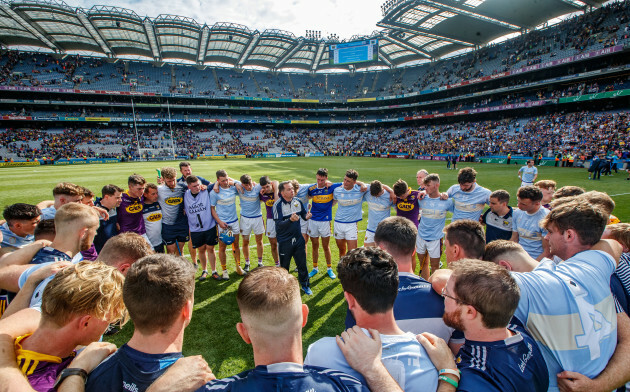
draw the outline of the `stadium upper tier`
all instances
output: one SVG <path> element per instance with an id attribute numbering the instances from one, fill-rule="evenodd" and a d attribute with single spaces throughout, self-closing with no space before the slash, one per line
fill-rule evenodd
<path id="1" fill-rule="evenodd" d="M 177 155 L 194 157 L 200 155 L 244 154 L 249 155 L 290 152 L 300 154 L 317 152 L 331 155 L 349 153 L 360 155 L 371 154 L 402 153 L 424 155 L 452 153 L 460 154 L 473 153 L 478 156 L 515 154 L 531 156 L 539 153 L 551 158 L 558 152 L 569 152 L 577 156 L 590 156 L 593 152 L 606 151 L 614 152 L 627 151 L 630 144 L 628 129 L 630 113 L 626 111 L 583 112 L 569 114 L 557 113 L 532 117 L 521 117 L 472 122 L 466 121 L 451 124 L 404 127 L 372 127 L 363 129 L 295 130 L 263 129 L 209 129 L 202 126 L 182 127 L 164 127 L 139 127 L 137 136 L 133 128 L 61 128 L 44 131 L 33 129 L 7 129 L 0 133 L 0 158 L 5 159 L 30 159 L 48 157 L 130 157 L 173 156 L 173 149 Z M 171 134 L 175 137 L 172 144 Z"/>
<path id="2" fill-rule="evenodd" d="M 536 30 L 500 44 L 483 48 L 457 57 L 414 66 L 389 70 L 335 74 L 314 73 L 309 74 L 273 72 L 166 64 L 162 62 L 119 61 L 73 56 L 64 57 L 11 51 L 4 54 L 0 60 L 0 86 L 48 87 L 92 91 L 99 90 L 215 98 L 246 97 L 331 100 L 371 98 L 423 92 L 489 76 L 504 76 L 506 72 L 519 73 L 563 59 L 577 60 L 574 56 L 578 56 L 608 48 L 606 53 L 626 51 L 630 41 L 630 8 L 625 1 L 603 7 L 593 12 L 574 17 L 545 30 Z M 5 9 L 8 5 L 0 5 L 0 10 Z"/>

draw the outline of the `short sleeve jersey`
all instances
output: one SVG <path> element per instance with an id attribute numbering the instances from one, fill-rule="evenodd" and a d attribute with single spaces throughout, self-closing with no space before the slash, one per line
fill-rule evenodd
<path id="1" fill-rule="evenodd" d="M 264 203 L 266 210 L 266 215 L 267 219 L 273 219 L 273 205 L 275 201 L 274 194 L 275 193 L 266 193 L 268 194 L 264 194 L 260 195 L 260 200 Z M 306 203 L 302 203 L 305 204 L 306 206 Z"/>
<path id="2" fill-rule="evenodd" d="M 31 297 L 29 305 L 30 308 L 34 308 L 40 310 L 42 302 L 42 298 L 44 290 L 47 285 L 54 277 L 54 275 L 51 275 L 40 282 L 35 289 Z M 31 267 L 25 271 L 21 274 L 18 280 L 18 285 L 21 289 L 29 276 L 36 270 L 50 264 L 54 261 L 51 261 L 40 264 L 36 264 Z M 73 259 L 68 258 L 64 260 L 60 259 L 55 261 L 69 261 L 74 264 L 75 264 L 83 260 L 81 253 L 78 253 Z"/>
<path id="3" fill-rule="evenodd" d="M 260 192 L 262 188 L 260 184 L 257 184 L 249 191 L 243 188 L 243 193 L 239 193 L 238 195 L 240 199 L 240 212 L 241 216 L 248 218 L 257 218 L 262 216 L 260 204 Z"/>
<path id="4" fill-rule="evenodd" d="M 65 358 L 44 354 L 28 350 L 22 349 L 22 341 L 30 336 L 30 334 L 18 337 L 15 341 L 15 352 L 18 366 L 22 372 L 27 378 L 31 387 L 37 391 L 54 391 L 53 387 L 59 374 L 66 368 L 75 357 L 75 353 Z"/>
<path id="5" fill-rule="evenodd" d="M 317 184 L 299 184 L 299 188 L 298 191 L 295 196 L 296 197 L 301 201 L 304 206 L 307 206 L 309 202 L 309 191 L 310 187 Z"/>
<path id="6" fill-rule="evenodd" d="M 457 391 L 468 392 L 484 391 L 495 392 L 547 392 L 549 384 L 548 371 L 543 357 L 535 341 L 522 329 L 515 327 L 509 327 L 514 335 L 503 340 L 492 342 L 481 342 L 466 340 L 458 353 L 456 360 L 457 365 L 462 374 Z"/>
<path id="7" fill-rule="evenodd" d="M 183 356 L 180 352 L 161 354 L 147 354 L 136 350 L 125 344 L 99 365 L 91 372 L 85 385 L 85 392 L 94 392 L 144 391 L 175 362 Z"/>
<path id="8" fill-rule="evenodd" d="M 170 225 L 185 226 L 187 223 L 183 211 L 184 207 L 183 200 L 184 193 L 188 190 L 187 185 L 179 182 L 175 184 L 174 188 L 170 188 L 165 184 L 158 186 L 158 201 L 162 209 L 163 219 L 162 223 L 166 225 Z"/>
<path id="9" fill-rule="evenodd" d="M 519 173 L 522 173 L 521 178 L 523 183 L 524 182 L 529 183 L 533 183 L 533 181 L 538 172 L 537 168 L 533 166 L 531 168 L 527 166 L 524 166 L 519 169 Z"/>
<path id="10" fill-rule="evenodd" d="M 548 259 L 543 260 L 532 272 L 512 274 L 520 288 L 521 297 L 514 317 L 526 327 L 538 344 L 548 366 L 550 390 L 557 391 L 556 374 L 564 370 L 579 372 L 591 378 L 597 376 L 604 368 L 615 350 L 617 339 L 616 309 L 610 288 L 610 276 L 615 268 L 614 260 L 607 253 L 591 250 L 581 252 L 558 264 Z M 562 320 L 562 328 L 558 327 L 557 320 Z"/>
<path id="11" fill-rule="evenodd" d="M 437 389 L 438 373 L 429 358 L 426 352 L 412 333 L 406 333 L 402 335 L 387 335 L 381 334 L 382 348 L 382 362 L 394 379 L 405 392 L 426 391 L 433 391 Z M 351 375 L 365 383 L 363 376 L 350 367 L 338 346 L 334 337 L 325 337 L 309 346 L 305 360 L 305 364 L 315 366 L 327 366 Z"/>
<path id="12" fill-rule="evenodd" d="M 117 207 L 118 225 L 119 223 L 121 233 L 128 232 L 133 232 L 141 235 L 146 233 L 142 212 L 143 208 L 143 197 L 139 198 L 132 198 L 127 191 L 122 193 L 122 203 Z"/>
<path id="13" fill-rule="evenodd" d="M 512 230 L 519 233 L 519 243 L 532 258 L 538 258 L 539 255 L 543 253 L 543 246 L 542 241 L 547 232 L 546 230 L 540 227 L 539 223 L 550 211 L 542 207 L 541 206 L 536 213 L 530 214 L 524 211 L 517 209 L 513 211 L 513 225 Z"/>
<path id="14" fill-rule="evenodd" d="M 143 204 L 143 218 L 144 220 L 146 233 L 153 247 L 159 246 L 163 241 L 161 236 L 162 230 L 162 219 L 163 217 L 161 207 L 158 201 L 151 204 Z"/>
<path id="15" fill-rule="evenodd" d="M 334 183 L 330 187 L 318 188 L 316 183 L 308 188 L 308 195 L 312 198 L 311 202 L 312 206 L 311 209 L 312 217 L 311 219 L 315 221 L 332 221 L 333 191 L 342 185 L 342 183 Z"/>
<path id="16" fill-rule="evenodd" d="M 402 216 L 407 218 L 413 222 L 416 227 L 418 226 L 418 221 L 420 208 L 418 203 L 419 199 L 418 196 L 419 192 L 412 190 L 408 196 L 404 198 L 396 197 L 395 203 L 397 216 Z"/>
<path id="17" fill-rule="evenodd" d="M 0 246 L 5 247 L 12 247 L 19 248 L 29 244 L 34 241 L 34 235 L 28 234 L 23 237 L 17 235 L 11 231 L 9 227 L 7 222 L 3 223 L 5 224 L 0 225 L 0 231 L 2 234 L 2 241 L 0 244 Z"/>
<path id="18" fill-rule="evenodd" d="M 434 241 L 443 238 L 444 234 L 443 232 L 447 215 L 447 212 L 453 212 L 454 204 L 452 199 L 442 200 L 438 197 L 433 199 L 428 196 L 418 202 L 420 207 L 422 210 L 422 218 L 420 221 L 418 228 L 418 236 L 425 241 Z"/>
<path id="19" fill-rule="evenodd" d="M 210 192 L 208 189 L 201 191 L 195 195 L 189 190 L 185 193 L 184 200 L 186 215 L 188 222 L 189 230 L 192 232 L 201 232 L 209 230 L 216 225 L 216 223 L 211 212 Z"/>
<path id="20" fill-rule="evenodd" d="M 355 184 L 352 189 L 347 190 L 342 186 L 335 189 L 333 193 L 333 198 L 337 201 L 338 205 L 335 217 L 335 222 L 344 223 L 354 223 L 362 220 L 362 210 L 363 196 L 366 191 L 361 191 L 361 187 L 359 185 Z"/>
<path id="21" fill-rule="evenodd" d="M 236 199 L 238 192 L 235 186 L 231 186 L 227 188 L 219 187 L 219 193 L 212 191 L 210 197 L 211 205 L 215 207 L 217 214 L 221 220 L 228 224 L 235 223 L 238 219 L 236 208 Z"/>
<path id="22" fill-rule="evenodd" d="M 454 203 L 454 211 L 452 221 L 467 219 L 478 221 L 485 206 L 485 205 L 489 204 L 489 197 L 492 192 L 476 183 L 473 191 L 466 192 L 462 191 L 459 185 L 455 184 L 447 190 L 447 195 L 453 199 Z"/>
<path id="23" fill-rule="evenodd" d="M 50 206 L 41 210 L 42 213 L 41 218 L 42 219 L 54 219 L 54 218 L 56 214 L 56 210 L 54 206 Z"/>
<path id="24" fill-rule="evenodd" d="M 509 211 L 505 216 L 499 216 L 489 209 L 485 212 L 482 218 L 486 226 L 486 243 L 488 243 L 499 239 L 510 240 L 512 235 L 513 209 L 508 205 Z"/>
<path id="25" fill-rule="evenodd" d="M 316 392 L 369 392 L 368 388 L 364 386 L 354 377 L 339 371 L 316 366 L 301 365 L 296 363 L 277 363 L 258 367 L 238 374 L 232 377 L 212 381 L 197 390 L 197 392 L 211 391 L 216 392 L 247 392 L 251 391 L 264 392 L 293 391 Z"/>
<path id="26" fill-rule="evenodd" d="M 369 191 L 362 196 L 368 205 L 368 214 L 367 231 L 374 232 L 380 222 L 391 215 L 391 207 L 394 205 L 391 201 L 389 193 L 385 192 L 379 196 L 372 196 Z"/>

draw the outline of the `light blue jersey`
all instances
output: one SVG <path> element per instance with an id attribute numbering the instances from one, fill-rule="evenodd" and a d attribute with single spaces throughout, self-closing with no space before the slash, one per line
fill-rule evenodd
<path id="1" fill-rule="evenodd" d="M 243 194 L 239 193 L 240 203 L 240 210 L 241 216 L 248 218 L 257 218 L 262 216 L 260 204 L 260 193 L 262 186 L 258 184 L 254 185 L 251 191 L 247 191 L 243 186 Z"/>
<path id="2" fill-rule="evenodd" d="M 308 209 L 309 198 L 308 197 L 308 191 L 311 186 L 315 185 L 317 184 L 299 184 L 299 189 L 295 196 L 297 198 L 302 202 L 304 206 Z"/>
<path id="3" fill-rule="evenodd" d="M 231 186 L 226 189 L 219 186 L 219 193 L 212 191 L 210 197 L 211 205 L 215 207 L 218 217 L 227 224 L 230 224 L 237 221 L 238 219 L 236 208 L 236 199 L 238 192 L 235 186 Z"/>
<path id="4" fill-rule="evenodd" d="M 539 223 L 550 211 L 543 207 L 540 207 L 538 211 L 533 214 L 529 214 L 526 212 L 519 209 L 514 210 L 513 213 L 512 230 L 519 233 L 519 243 L 530 256 L 536 259 L 539 255 L 543 253 L 543 247 L 542 240 L 547 235 L 547 231 L 540 227 Z"/>
<path id="5" fill-rule="evenodd" d="M 405 392 L 436 391 L 438 378 L 438 372 L 430 360 L 425 350 L 418 342 L 413 333 L 406 333 L 402 335 L 380 335 L 382 343 L 382 362 L 394 379 Z M 365 384 L 365 379 L 349 365 L 338 346 L 334 337 L 325 337 L 310 345 L 304 362 L 306 365 L 319 366 L 342 371 L 357 378 Z"/>
<path id="6" fill-rule="evenodd" d="M 54 219 L 54 218 L 56 214 L 56 208 L 53 206 L 51 206 L 40 210 L 42 211 L 41 218 L 42 220 L 49 219 Z"/>
<path id="7" fill-rule="evenodd" d="M 558 391 L 556 375 L 564 370 L 578 372 L 592 378 L 596 376 L 605 368 L 615 349 L 617 342 L 617 316 L 610 288 L 610 277 L 615 269 L 615 262 L 606 252 L 588 250 L 578 253 L 569 259 L 558 264 L 546 258 L 532 272 L 512 274 L 520 288 L 521 297 L 514 316 L 526 327 L 538 344 L 543 354 L 549 371 L 549 391 Z"/>
<path id="8" fill-rule="evenodd" d="M 391 209 L 394 205 L 390 198 L 390 194 L 384 191 L 381 196 L 371 196 L 368 185 L 368 191 L 363 196 L 364 201 L 366 201 L 368 205 L 368 221 L 366 230 L 374 233 L 379 223 L 383 220 L 391 215 Z"/>
<path id="9" fill-rule="evenodd" d="M 23 237 L 17 235 L 11 231 L 9 227 L 7 222 L 3 223 L 5 224 L 0 225 L 0 233 L 2 233 L 2 241 L 0 245 L 3 247 L 12 247 L 19 248 L 32 243 L 34 240 L 34 235 L 28 234 Z"/>
<path id="10" fill-rule="evenodd" d="M 538 172 L 537 168 L 533 166 L 531 168 L 527 166 L 524 166 L 519 169 L 519 173 L 522 173 L 521 178 L 522 182 L 528 183 L 532 184 Z"/>
<path id="11" fill-rule="evenodd" d="M 346 190 L 343 186 L 335 188 L 333 192 L 333 197 L 338 203 L 337 210 L 335 216 L 335 222 L 344 223 L 354 223 L 362 220 L 362 210 L 363 196 L 366 191 L 361 191 L 361 187 L 359 185 L 355 184 L 351 190 Z"/>
<path id="12" fill-rule="evenodd" d="M 483 211 L 486 204 L 489 204 L 489 197 L 492 192 L 476 183 L 472 191 L 466 192 L 462 191 L 458 183 L 450 187 L 447 192 L 449 197 L 453 198 L 454 204 L 454 211 L 452 221 L 467 219 L 478 221 Z"/>
<path id="13" fill-rule="evenodd" d="M 438 197 L 433 199 L 427 196 L 417 202 L 422 210 L 422 215 L 418 229 L 418 234 L 420 238 L 426 241 L 434 241 L 443 238 L 446 218 L 448 211 L 453 212 L 454 208 L 454 204 L 453 199 L 442 200 Z"/>

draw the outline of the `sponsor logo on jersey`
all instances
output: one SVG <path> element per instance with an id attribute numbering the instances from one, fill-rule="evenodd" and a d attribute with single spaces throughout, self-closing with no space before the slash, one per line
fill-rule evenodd
<path id="1" fill-rule="evenodd" d="M 133 204 L 126 207 L 126 211 L 129 213 L 137 213 L 142 211 L 143 209 L 143 205 L 136 202 L 136 203 Z"/>
<path id="2" fill-rule="evenodd" d="M 165 203 L 169 205 L 178 205 L 182 203 L 183 199 L 182 197 L 170 197 L 165 199 Z"/>
<path id="3" fill-rule="evenodd" d="M 397 205 L 397 208 L 402 211 L 410 211 L 414 209 L 415 203 L 401 202 L 400 201 Z"/>
<path id="4" fill-rule="evenodd" d="M 152 214 L 147 217 L 147 221 L 151 222 L 155 222 L 161 220 L 162 218 L 162 214 L 158 212 Z"/>
<path id="5" fill-rule="evenodd" d="M 327 203 L 332 201 L 333 199 L 333 195 L 331 194 L 327 194 L 329 195 L 319 195 L 313 196 L 312 200 L 313 200 L 314 203 Z"/>
<path id="6" fill-rule="evenodd" d="M 270 199 L 266 201 L 265 204 L 268 207 L 273 207 L 274 203 L 275 203 L 275 199 Z"/>

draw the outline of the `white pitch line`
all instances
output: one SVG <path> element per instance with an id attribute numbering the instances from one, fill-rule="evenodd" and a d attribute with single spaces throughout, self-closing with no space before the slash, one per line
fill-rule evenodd
<path id="1" fill-rule="evenodd" d="M 623 195 L 627 195 L 630 194 L 630 192 L 626 193 L 624 193 L 609 195 L 611 197 Z"/>

